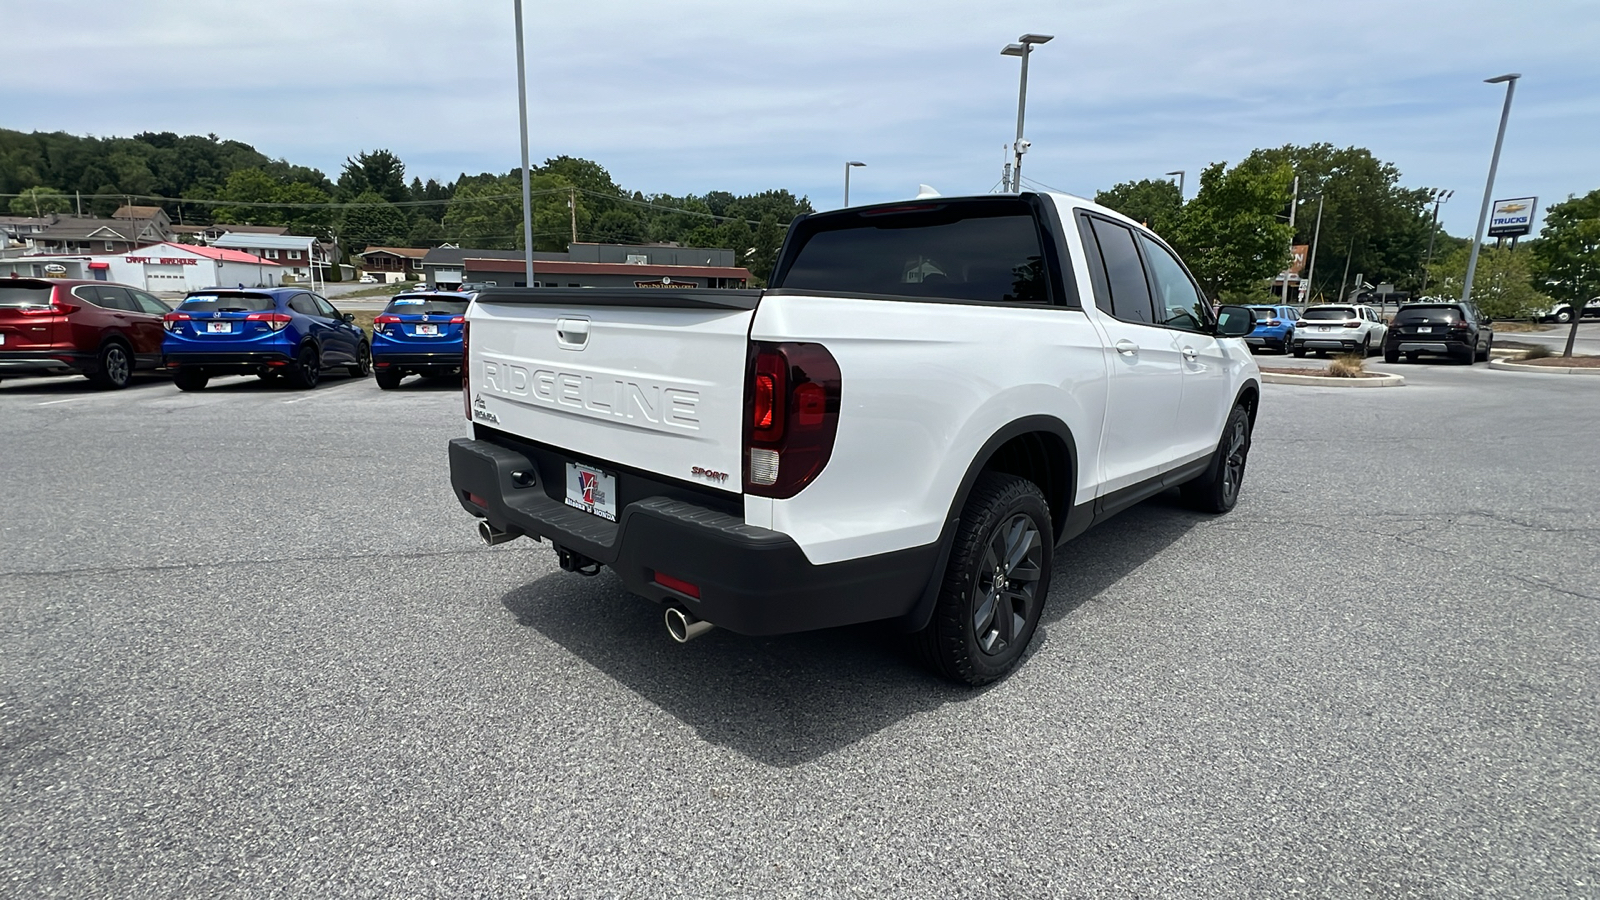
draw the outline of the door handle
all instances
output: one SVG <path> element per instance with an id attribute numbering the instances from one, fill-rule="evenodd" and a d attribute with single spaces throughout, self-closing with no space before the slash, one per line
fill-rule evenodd
<path id="1" fill-rule="evenodd" d="M 1192 347 L 1185 347 L 1181 349 L 1181 353 L 1186 360 L 1193 361 L 1196 359 L 1197 353 Z"/>
<path id="2" fill-rule="evenodd" d="M 1124 355 L 1131 356 L 1136 355 L 1139 349 L 1138 345 L 1126 339 L 1122 339 L 1115 342 L 1114 346 L 1117 351 Z"/>
<path id="3" fill-rule="evenodd" d="M 586 319 L 578 318 L 558 318 L 556 325 L 558 345 L 570 349 L 583 349 L 586 345 L 589 335 L 590 322 Z"/>

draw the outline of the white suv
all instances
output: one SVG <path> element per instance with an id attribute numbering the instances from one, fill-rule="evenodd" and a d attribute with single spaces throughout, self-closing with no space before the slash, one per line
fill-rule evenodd
<path id="1" fill-rule="evenodd" d="M 1373 307 L 1362 305 L 1321 305 L 1305 308 L 1292 340 L 1291 351 L 1296 358 L 1303 358 L 1309 350 L 1322 357 L 1328 352 L 1353 352 L 1363 357 L 1381 351 L 1388 329 L 1381 316 Z"/>

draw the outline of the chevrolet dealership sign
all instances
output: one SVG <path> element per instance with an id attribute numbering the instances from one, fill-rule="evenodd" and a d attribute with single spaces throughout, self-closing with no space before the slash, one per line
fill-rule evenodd
<path id="1" fill-rule="evenodd" d="M 1533 216 L 1537 208 L 1537 197 L 1531 197 L 1496 201 L 1493 206 L 1487 236 L 1496 238 L 1525 236 L 1531 233 Z"/>

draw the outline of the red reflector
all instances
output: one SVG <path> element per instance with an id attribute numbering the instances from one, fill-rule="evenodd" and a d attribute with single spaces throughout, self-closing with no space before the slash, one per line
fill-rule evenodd
<path id="1" fill-rule="evenodd" d="M 288 365 L 288 361 L 282 360 L 274 360 L 268 362 L 268 366 L 273 367 L 280 367 Z"/>
<path id="2" fill-rule="evenodd" d="M 826 411 L 827 397 L 824 388 L 815 382 L 807 382 L 796 386 L 795 390 L 798 424 L 802 426 L 814 426 L 823 424 Z"/>
<path id="3" fill-rule="evenodd" d="M 483 508 L 487 509 L 488 505 L 485 499 L 475 494 L 468 492 L 467 497 L 468 502 Z"/>
<path id="4" fill-rule="evenodd" d="M 376 368 L 385 368 L 390 367 L 391 363 L 387 362 L 380 361 L 375 363 Z"/>
<path id="5" fill-rule="evenodd" d="M 655 583 L 696 599 L 700 598 L 700 589 L 694 584 L 657 572 L 653 576 Z"/>
<path id="6" fill-rule="evenodd" d="M 461 324 L 465 322 L 464 316 L 453 316 L 449 321 L 450 324 Z"/>

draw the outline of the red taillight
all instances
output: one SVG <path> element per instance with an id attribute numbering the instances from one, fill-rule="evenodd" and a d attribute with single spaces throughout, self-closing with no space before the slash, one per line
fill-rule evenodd
<path id="1" fill-rule="evenodd" d="M 189 314 L 181 312 L 169 312 L 163 316 L 163 327 L 169 332 L 175 333 L 179 330 L 181 322 L 192 320 Z"/>
<path id="2" fill-rule="evenodd" d="M 59 300 L 52 300 L 48 306 L 36 306 L 22 307 L 16 310 L 20 315 L 67 315 L 80 310 L 80 306 L 63 302 Z"/>
<path id="3" fill-rule="evenodd" d="M 655 583 L 690 597 L 698 599 L 701 595 L 700 590 L 696 585 L 656 571 L 652 576 Z"/>
<path id="4" fill-rule="evenodd" d="M 448 320 L 450 324 L 465 324 L 465 316 L 455 316 Z"/>
<path id="5" fill-rule="evenodd" d="M 396 324 L 401 321 L 398 316 L 390 314 L 383 314 L 374 318 L 374 325 Z"/>
<path id="6" fill-rule="evenodd" d="M 1278 327 L 1282 324 L 1280 320 L 1276 319 L 1270 319 L 1265 322 L 1266 327 Z"/>
<path id="7" fill-rule="evenodd" d="M 1343 323 L 1343 327 L 1348 328 L 1358 328 L 1361 324 L 1359 320 L 1351 320 Z"/>
<path id="8" fill-rule="evenodd" d="M 1470 322 L 1463 320 L 1452 323 L 1451 328 L 1455 330 L 1468 330 L 1470 327 Z"/>
<path id="9" fill-rule="evenodd" d="M 291 317 L 287 314 L 272 312 L 274 313 L 251 313 L 246 316 L 246 321 L 264 322 L 274 331 L 280 331 L 290 323 Z"/>
<path id="10" fill-rule="evenodd" d="M 462 348 L 463 354 L 460 368 L 464 414 L 470 421 L 472 417 L 470 389 L 470 374 L 469 337 L 470 323 L 463 322 L 462 329 Z"/>
<path id="11" fill-rule="evenodd" d="M 827 464 L 835 440 L 841 393 L 841 375 L 835 358 L 819 343 L 752 343 L 746 396 L 744 486 L 749 493 L 780 499 L 792 497 L 813 481 Z"/>

